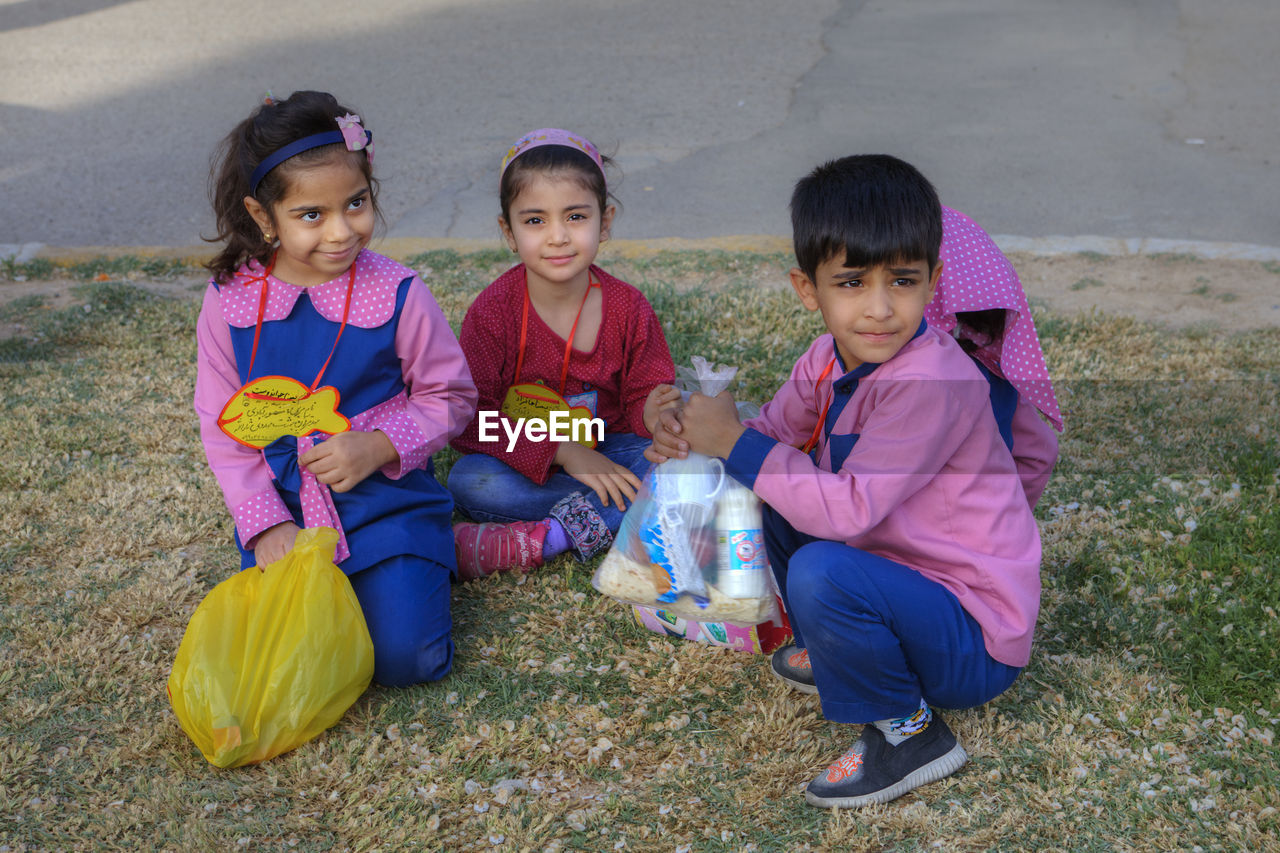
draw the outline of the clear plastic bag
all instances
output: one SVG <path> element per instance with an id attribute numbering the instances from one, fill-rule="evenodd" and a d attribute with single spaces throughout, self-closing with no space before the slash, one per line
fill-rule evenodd
<path id="1" fill-rule="evenodd" d="M 179 648 L 168 683 L 168 695 L 181 726 L 211 764 L 225 768 L 260 762 L 305 743 L 336 723 L 371 682 L 374 664 L 373 647 L 359 602 L 348 579 L 333 563 L 337 532 L 324 527 L 300 531 L 292 551 L 264 571 L 252 566 L 217 585 L 196 608 Z"/>
<path id="2" fill-rule="evenodd" d="M 764 551 L 758 498 L 725 474 L 722 460 L 691 452 L 686 459 L 672 459 L 653 467 L 623 519 L 610 550 L 592 580 L 598 591 L 629 604 L 655 605 L 676 616 L 699 621 L 752 625 L 771 620 L 777 612 L 773 580 Z M 727 388 L 737 369 L 714 366 L 695 356 L 692 382 L 705 394 L 714 395 Z M 688 368 L 679 370 L 688 382 Z"/>

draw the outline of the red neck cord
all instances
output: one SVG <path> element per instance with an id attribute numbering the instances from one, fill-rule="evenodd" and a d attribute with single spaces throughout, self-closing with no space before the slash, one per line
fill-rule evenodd
<path id="1" fill-rule="evenodd" d="M 567 379 L 567 374 L 570 362 L 572 347 L 579 321 L 592 288 L 602 287 L 599 282 L 591 279 L 576 315 L 567 340 L 564 355 L 558 393 L 563 396 Z M 524 292 L 521 328 L 518 356 L 514 384 L 519 384 L 526 347 L 528 318 L 530 307 L 530 299 L 527 282 Z"/>
<path id="2" fill-rule="evenodd" d="M 823 407 L 819 418 L 808 441 L 802 447 L 802 452 L 808 454 L 817 444 L 820 433 L 825 423 L 831 403 L 834 397 L 834 387 Z M 818 387 L 823 381 L 831 373 L 837 358 L 833 357 L 823 370 L 815 383 L 815 397 L 818 392 Z"/>
<path id="3" fill-rule="evenodd" d="M 336 350 L 338 343 L 348 322 L 353 290 L 356 263 L 353 263 L 349 270 L 347 287 L 342 318 L 337 335 L 327 358 L 310 386 L 312 393 L 316 390 Z M 270 275 L 275 263 L 275 255 L 261 276 L 249 280 L 252 281 L 262 281 L 262 287 L 249 369 L 246 375 L 251 378 L 265 315 Z"/>

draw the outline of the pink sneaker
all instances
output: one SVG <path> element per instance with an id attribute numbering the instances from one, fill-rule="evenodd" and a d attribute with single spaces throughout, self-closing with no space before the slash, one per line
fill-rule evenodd
<path id="1" fill-rule="evenodd" d="M 543 564 L 542 549 L 549 527 L 546 521 L 534 522 L 521 521 L 507 524 L 494 522 L 478 523 L 458 523 L 453 526 L 459 579 L 472 580 L 488 576 L 496 572 L 517 569 L 527 573 Z"/>

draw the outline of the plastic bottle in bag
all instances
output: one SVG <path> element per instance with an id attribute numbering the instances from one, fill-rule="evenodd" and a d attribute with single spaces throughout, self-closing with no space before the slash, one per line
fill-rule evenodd
<path id="1" fill-rule="evenodd" d="M 732 598 L 762 598 L 766 589 L 766 559 L 759 501 L 751 490 L 727 480 L 717 505 L 716 527 L 718 550 L 716 587 L 725 595 Z"/>

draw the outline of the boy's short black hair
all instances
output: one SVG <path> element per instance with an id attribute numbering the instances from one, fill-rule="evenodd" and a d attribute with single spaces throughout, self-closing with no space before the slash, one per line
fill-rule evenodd
<path id="1" fill-rule="evenodd" d="M 824 163 L 798 182 L 790 200 L 794 248 L 798 266 L 812 281 L 820 264 L 843 253 L 846 267 L 861 268 L 925 258 L 931 271 L 936 266 L 942 237 L 941 206 L 933 185 L 915 167 L 890 155 L 854 155 Z"/>

